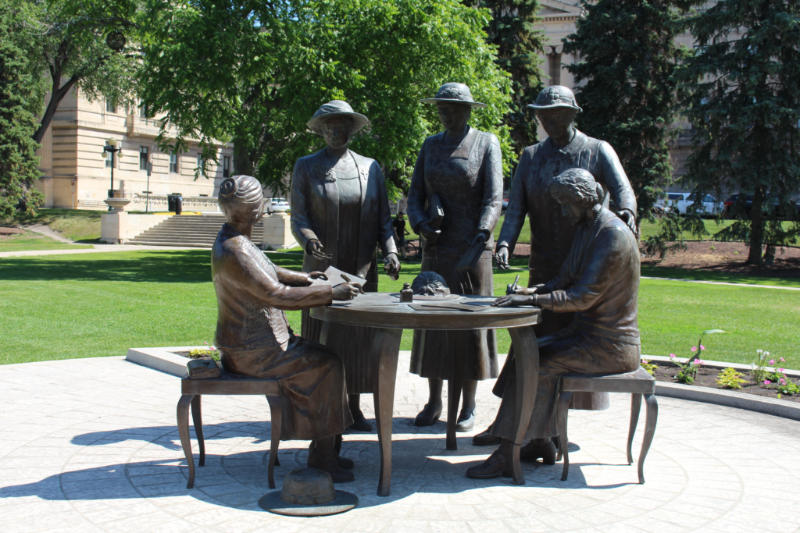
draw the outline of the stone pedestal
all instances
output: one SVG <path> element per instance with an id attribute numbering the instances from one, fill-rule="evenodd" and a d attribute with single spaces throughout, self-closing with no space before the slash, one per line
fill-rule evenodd
<path id="1" fill-rule="evenodd" d="M 101 242 L 115 244 L 122 244 L 132 239 L 137 235 L 154 226 L 173 215 L 169 214 L 162 215 L 152 214 L 130 214 L 124 211 L 114 211 L 105 213 L 101 217 Z"/>
<path id="2" fill-rule="evenodd" d="M 261 222 L 263 225 L 263 231 L 262 248 L 276 250 L 295 247 L 298 245 L 291 231 L 290 222 L 290 214 L 283 212 L 277 212 L 270 215 L 264 216 Z"/>

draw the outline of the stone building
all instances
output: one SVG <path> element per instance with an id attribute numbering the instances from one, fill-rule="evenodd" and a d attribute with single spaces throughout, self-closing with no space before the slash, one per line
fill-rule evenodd
<path id="1" fill-rule="evenodd" d="M 545 55 L 542 59 L 541 65 L 545 75 L 543 82 L 547 85 L 563 85 L 575 89 L 575 81 L 571 73 L 567 70 L 567 66 L 576 61 L 572 55 L 563 52 L 563 39 L 575 32 L 577 19 L 582 15 L 582 11 L 579 0 L 540 0 L 540 9 L 538 14 L 541 20 L 539 29 L 545 34 Z M 679 123 L 680 131 L 678 135 L 671 145 L 670 152 L 674 176 L 679 177 L 684 175 L 686 171 L 686 161 L 691 151 L 691 132 L 688 123 Z M 679 44 L 691 47 L 693 43 L 693 37 L 687 33 L 681 35 L 676 39 Z M 586 102 L 579 102 L 586 113 L 591 113 L 591 104 Z M 540 129 L 538 138 L 543 138 L 547 135 Z M 588 130 L 586 134 L 593 135 Z"/>
<path id="2" fill-rule="evenodd" d="M 88 209 L 105 209 L 113 172 L 114 196 L 131 199 L 128 209 L 162 211 L 167 210 L 167 195 L 177 193 L 182 194 L 183 210 L 216 211 L 216 192 L 222 178 L 233 173 L 233 149 L 231 144 L 217 144 L 217 162 L 206 160 L 206 177 L 201 175 L 195 179 L 196 170 L 203 162 L 199 145 L 190 141 L 188 150 L 179 154 L 160 151 L 155 139 L 159 132 L 159 120 L 148 116 L 145 107 L 128 108 L 103 99 L 91 101 L 77 88 L 73 88 L 62 100 L 44 137 L 39 153 L 42 176 L 38 186 L 45 196 L 45 207 Z M 108 145 L 120 151 L 112 153 L 103 149 Z"/>

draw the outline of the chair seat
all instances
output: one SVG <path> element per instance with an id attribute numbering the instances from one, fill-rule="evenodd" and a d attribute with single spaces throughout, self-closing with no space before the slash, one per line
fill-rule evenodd
<path id="1" fill-rule="evenodd" d="M 654 377 L 640 366 L 637 370 L 625 373 L 594 375 L 576 373 L 563 375 L 560 382 L 560 392 L 556 409 L 557 432 L 559 436 L 559 458 L 563 459 L 562 481 L 567 479 L 569 466 L 568 438 L 567 434 L 568 418 L 568 407 L 573 392 L 610 392 L 631 394 L 631 406 L 627 447 L 628 464 L 633 464 L 632 445 L 643 397 L 646 403 L 646 414 L 645 433 L 637 467 L 640 485 L 644 483 L 643 465 L 654 435 L 658 414 L 658 407 L 655 395 L 656 383 Z"/>
<path id="2" fill-rule="evenodd" d="M 195 476 L 195 469 L 189 433 L 189 412 L 191 414 L 200 451 L 199 465 L 203 467 L 205 460 L 205 448 L 202 425 L 201 399 L 203 395 L 265 395 L 270 406 L 271 420 L 270 439 L 271 443 L 268 467 L 268 482 L 270 488 L 275 488 L 274 469 L 277 463 L 277 454 L 282 425 L 280 387 L 277 379 L 248 377 L 235 374 L 223 373 L 220 377 L 204 379 L 185 378 L 181 380 L 181 395 L 177 407 L 177 419 L 179 435 L 189 470 L 187 488 L 193 488 Z"/>
<path id="3" fill-rule="evenodd" d="M 633 372 L 597 375 L 585 374 L 567 374 L 561 377 L 561 390 L 571 392 L 622 392 L 648 394 L 654 393 L 656 385 L 655 380 L 647 371 L 640 367 Z"/>
<path id="4" fill-rule="evenodd" d="M 182 394 L 225 395 L 279 395 L 279 385 L 277 380 L 260 378 L 245 377 L 227 373 L 223 373 L 219 378 L 199 379 L 183 378 L 181 384 Z"/>

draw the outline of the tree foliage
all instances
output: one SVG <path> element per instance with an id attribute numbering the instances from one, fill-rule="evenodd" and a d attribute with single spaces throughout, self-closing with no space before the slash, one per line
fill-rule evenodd
<path id="1" fill-rule="evenodd" d="M 543 86 L 540 58 L 544 50 L 544 38 L 542 32 L 535 27 L 538 22 L 537 12 L 539 8 L 539 0 L 467 0 L 465 3 L 490 9 L 492 17 L 487 29 L 489 41 L 497 46 L 498 65 L 511 75 L 512 83 L 512 99 L 511 110 L 505 117 L 505 121 L 510 127 L 515 157 L 527 146 L 535 143 L 537 139 L 537 123 L 533 111 L 526 106 L 533 102 Z"/>
<path id="2" fill-rule="evenodd" d="M 579 61 L 568 67 L 578 84 L 576 98 L 585 111 L 577 116 L 580 128 L 595 137 L 608 141 L 619 155 L 637 198 L 639 220 L 649 215 L 658 195 L 672 178 L 668 144 L 677 105 L 677 96 L 673 79 L 677 62 L 682 54 L 674 40 L 681 27 L 677 0 L 582 0 L 585 17 L 578 20 L 576 31 L 566 39 L 564 50 L 579 57 Z"/>
<path id="3" fill-rule="evenodd" d="M 278 0 L 269 2 L 236 0 L 149 0 L 143 18 L 149 21 L 148 30 L 141 38 L 144 58 L 139 91 L 154 112 L 164 112 L 166 122 L 179 128 L 178 149 L 187 137 L 200 138 L 209 149 L 211 139 L 235 140 L 237 172 L 252 173 L 264 182 L 280 188 L 296 159 L 324 146 L 321 139 L 307 131 L 305 124 L 319 105 L 331 99 L 344 99 L 372 120 L 372 130 L 354 140 L 353 149 L 380 162 L 394 190 L 406 188 L 415 157 L 425 137 L 441 129 L 433 106 L 422 105 L 418 100 L 433 95 L 442 82 L 459 81 L 469 84 L 475 97 L 489 105 L 473 113 L 472 125 L 498 133 L 506 153 L 510 153 L 508 129 L 501 120 L 508 111 L 510 84 L 508 77 L 495 63 L 495 48 L 485 41 L 489 11 L 470 8 L 454 0 L 423 2 L 415 0 Z"/>
<path id="4" fill-rule="evenodd" d="M 39 125 L 32 136 L 37 142 L 41 141 L 60 102 L 73 86 L 79 86 L 90 98 L 102 95 L 119 101 L 131 95 L 133 77 L 138 57 L 129 49 L 112 50 L 114 37 L 132 35 L 131 26 L 137 4 L 137 0 L 14 0 L 18 5 L 17 17 L 25 27 L 29 38 L 25 44 L 30 62 L 31 76 L 36 81 L 41 76 L 49 76 L 48 90 L 49 94 Z"/>
<path id="5" fill-rule="evenodd" d="M 27 53 L 20 45 L 25 36 L 25 28 L 19 23 L 15 2 L 0 5 L 0 219 L 15 218 L 33 214 L 36 207 L 41 204 L 41 194 L 32 188 L 35 180 L 39 178 L 38 159 L 35 154 L 38 144 L 33 139 L 36 122 L 34 112 L 38 109 L 41 96 L 36 79 L 31 74 Z"/>
<path id="6" fill-rule="evenodd" d="M 695 52 L 686 62 L 681 74 L 686 88 L 685 108 L 694 131 L 694 141 L 697 147 L 689 161 L 690 176 L 703 191 L 737 190 L 753 196 L 752 208 L 727 236 L 749 239 L 748 263 L 762 264 L 762 244 L 781 244 L 793 241 L 800 228 L 797 222 L 791 231 L 785 231 L 778 220 L 764 220 L 777 201 L 778 216 L 796 215 L 796 208 L 789 202 L 800 187 L 800 170 L 798 129 L 800 121 L 800 4 L 795 0 L 719 0 L 713 6 L 699 10 L 688 19 L 689 26 L 697 41 Z"/>

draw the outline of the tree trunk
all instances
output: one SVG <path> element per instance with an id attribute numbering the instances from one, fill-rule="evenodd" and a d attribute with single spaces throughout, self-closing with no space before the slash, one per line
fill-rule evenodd
<path id="1" fill-rule="evenodd" d="M 762 265 L 762 249 L 764 230 L 764 222 L 762 210 L 762 206 L 764 201 L 764 192 L 763 187 L 757 187 L 754 193 L 753 201 L 750 213 L 751 225 L 749 248 L 747 263 L 755 265 Z"/>
<path id="2" fill-rule="evenodd" d="M 50 124 L 60 102 L 73 85 L 77 82 L 77 77 L 73 76 L 61 87 L 58 86 L 60 82 L 60 76 L 58 76 L 53 83 L 49 101 L 44 114 L 40 122 L 40 125 L 34 133 L 33 137 L 34 141 L 41 144 L 42 139 Z"/>

